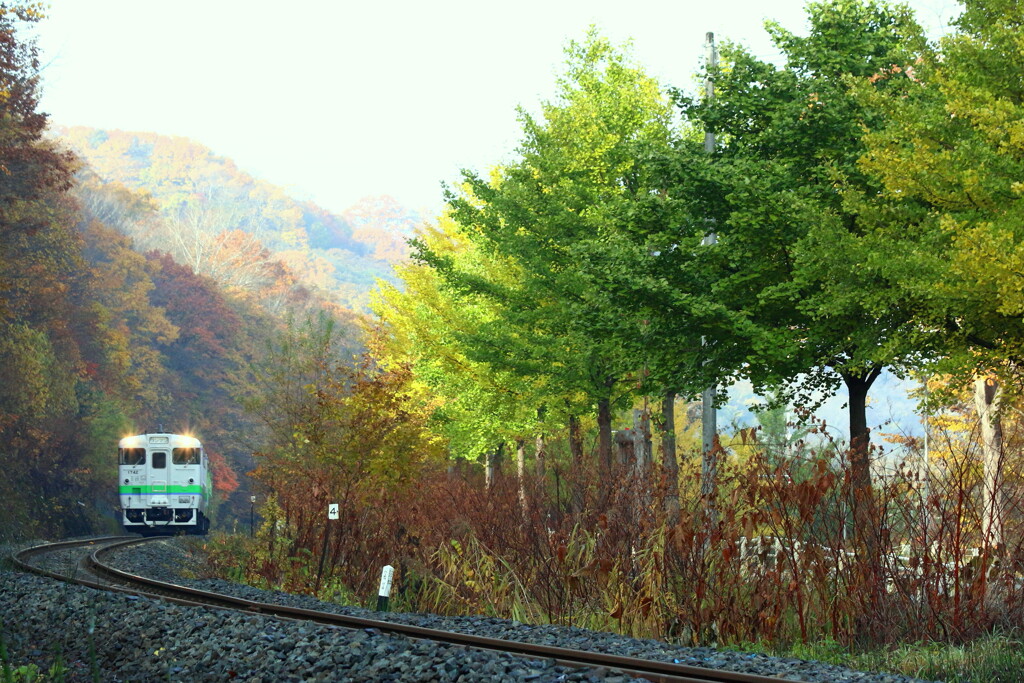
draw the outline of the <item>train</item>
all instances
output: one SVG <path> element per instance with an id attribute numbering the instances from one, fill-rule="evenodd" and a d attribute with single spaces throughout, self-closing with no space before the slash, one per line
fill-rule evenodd
<path id="1" fill-rule="evenodd" d="M 118 444 L 119 478 L 119 497 L 122 525 L 126 532 L 140 533 L 145 536 L 182 533 L 204 535 L 209 531 L 210 521 L 207 512 L 212 490 L 211 472 L 208 457 L 200 441 L 192 436 L 160 432 L 123 437 Z"/>

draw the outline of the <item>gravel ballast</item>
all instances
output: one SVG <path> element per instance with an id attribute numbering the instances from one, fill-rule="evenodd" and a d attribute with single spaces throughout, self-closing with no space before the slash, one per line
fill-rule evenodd
<path id="1" fill-rule="evenodd" d="M 245 681 L 596 681 L 611 683 L 628 679 L 607 670 L 573 670 L 542 660 L 528 661 L 508 655 L 411 640 L 373 630 L 354 631 L 220 610 L 189 607 L 104 592 L 3 569 L 0 573 L 0 632 L 12 665 L 35 664 L 45 670 L 58 656 L 68 670 L 68 680 L 83 680 L 128 681 L 164 680 Z M 221 580 L 186 578 L 203 575 L 202 560 L 193 553 L 187 540 L 172 539 L 153 542 L 121 551 L 112 564 L 132 573 L 259 601 L 329 611 L 484 636 L 775 676 L 782 680 L 902 683 L 916 680 L 900 675 L 859 672 L 817 662 L 700 648 L 689 648 L 575 628 L 525 625 L 518 622 L 484 617 L 443 617 L 427 614 L 380 613 L 318 601 L 313 598 L 257 589 Z"/>

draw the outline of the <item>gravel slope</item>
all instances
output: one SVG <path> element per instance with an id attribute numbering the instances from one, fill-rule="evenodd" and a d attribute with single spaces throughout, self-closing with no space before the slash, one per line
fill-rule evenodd
<path id="1" fill-rule="evenodd" d="M 95 671 L 103 681 L 280 681 L 590 681 L 611 683 L 628 679 L 603 670 L 579 671 L 556 666 L 546 661 L 527 662 L 507 655 L 418 642 L 370 630 L 353 632 L 326 626 L 303 624 L 226 611 L 193 608 L 105 593 L 0 568 L 0 633 L 13 665 L 34 663 L 45 669 L 58 655 L 68 668 L 68 680 L 92 680 Z M 428 627 L 503 638 L 771 675 L 784 680 L 901 683 L 915 680 L 903 676 L 859 672 L 821 663 L 699 648 L 686 648 L 575 628 L 525 625 L 517 622 L 483 617 L 446 618 L 427 614 L 387 614 L 323 603 L 308 597 L 260 590 L 219 580 L 183 578 L 203 575 L 202 559 L 189 552 L 188 540 L 156 541 L 121 553 L 114 564 L 134 573 L 256 600 L 391 620 Z"/>

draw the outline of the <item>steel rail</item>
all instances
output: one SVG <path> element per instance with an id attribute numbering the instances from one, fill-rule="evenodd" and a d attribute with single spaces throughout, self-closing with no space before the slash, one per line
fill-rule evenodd
<path id="1" fill-rule="evenodd" d="M 608 669 L 662 683 L 772 683 L 778 681 L 778 677 L 705 668 L 671 662 L 652 660 L 472 635 L 386 621 L 259 602 L 163 582 L 122 571 L 105 564 L 101 557 L 129 545 L 155 540 L 151 538 L 108 537 L 104 539 L 68 542 L 34 547 L 15 554 L 15 563 L 29 571 L 98 588 L 117 591 L 194 606 L 212 606 L 292 620 L 309 621 L 341 628 L 369 630 L 464 647 L 502 652 L 521 657 L 552 660 L 557 664 L 574 667 Z M 86 560 L 90 571 L 118 584 L 144 586 L 145 591 L 63 576 L 35 567 L 18 559 L 25 553 L 42 554 L 57 546 L 65 547 L 102 543 Z"/>
<path id="2" fill-rule="evenodd" d="M 96 588 L 106 588 L 106 586 L 79 576 L 63 574 L 33 565 L 30 560 L 37 556 L 41 556 L 64 550 L 95 545 L 100 546 L 113 543 L 122 542 L 130 538 L 122 536 L 105 536 L 92 538 L 46 543 L 22 549 L 11 554 L 10 559 L 19 569 L 58 580 L 76 583 Z"/>

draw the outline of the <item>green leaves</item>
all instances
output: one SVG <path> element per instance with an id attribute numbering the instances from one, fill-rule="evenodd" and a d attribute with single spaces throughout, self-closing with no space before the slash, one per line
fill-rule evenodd
<path id="1" fill-rule="evenodd" d="M 958 32 L 941 40 L 940 54 L 924 53 L 904 78 L 886 77 L 900 82 L 900 87 L 873 93 L 872 104 L 885 109 L 891 123 L 870 132 L 861 166 L 881 181 L 886 198 L 916 199 L 929 208 L 918 243 L 903 251 L 917 263 L 929 266 L 908 274 L 907 281 L 918 291 L 927 292 L 927 304 L 920 312 L 925 325 L 944 334 L 947 359 L 958 368 L 986 367 L 1019 357 L 1022 331 L 1021 269 L 1024 265 L 1019 245 L 1023 238 L 1019 180 L 1024 172 L 1024 149 L 1022 145 L 1024 44 L 1020 36 L 1021 10 L 1018 3 L 993 0 L 966 2 L 966 11 L 957 23 Z"/>

